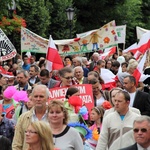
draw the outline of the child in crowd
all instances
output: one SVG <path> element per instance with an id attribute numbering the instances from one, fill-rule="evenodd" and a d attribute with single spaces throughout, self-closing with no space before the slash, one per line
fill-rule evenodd
<path id="1" fill-rule="evenodd" d="M 103 107 L 99 106 L 92 108 L 90 115 L 90 121 L 93 122 L 93 125 L 88 128 L 92 130 L 92 136 L 93 134 L 92 138 L 87 140 L 87 141 L 93 150 L 95 150 L 98 140 L 100 132 L 102 127 L 102 123 L 104 112 L 104 111 Z"/>

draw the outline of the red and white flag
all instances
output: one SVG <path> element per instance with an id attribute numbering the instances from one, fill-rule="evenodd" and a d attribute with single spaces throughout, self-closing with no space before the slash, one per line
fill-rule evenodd
<path id="1" fill-rule="evenodd" d="M 53 40 L 51 36 L 50 37 L 48 45 L 48 48 L 46 58 L 47 62 L 46 63 L 46 69 L 50 71 L 51 72 L 53 70 L 58 70 L 63 68 L 64 66 L 61 58 L 55 45 Z"/>
<path id="2" fill-rule="evenodd" d="M 103 54 L 100 55 L 100 59 L 104 59 L 103 60 L 107 57 L 105 56 L 110 56 L 114 54 L 116 51 L 116 47 L 111 47 L 106 49 L 105 49 Z"/>
<path id="3" fill-rule="evenodd" d="M 143 73 L 144 64 L 146 60 L 146 54 L 148 53 L 145 53 L 139 63 L 133 74 L 133 75 L 136 79 L 136 85 L 137 85 L 141 77 L 141 76 Z"/>
<path id="4" fill-rule="evenodd" d="M 137 61 L 139 58 L 141 54 L 142 56 L 142 54 L 138 49 L 134 55 L 134 57 Z"/>
<path id="5" fill-rule="evenodd" d="M 103 87 L 102 85 L 103 90 L 106 89 L 110 90 L 115 87 L 116 87 L 116 83 L 115 79 L 116 75 L 113 74 L 110 70 L 103 68 L 101 68 L 101 74 L 100 75 L 101 77 L 104 81 Z"/>
<path id="6" fill-rule="evenodd" d="M 150 47 L 150 32 L 147 32 L 143 34 L 138 44 L 138 49 L 143 55 Z"/>
<path id="7" fill-rule="evenodd" d="M 25 54 L 28 58 L 28 62 L 30 63 L 31 53 L 32 52 L 28 52 Z"/>
<path id="8" fill-rule="evenodd" d="M 128 49 L 123 50 L 123 53 L 132 52 L 135 54 L 137 50 L 137 43 L 134 43 L 134 44 L 127 48 Z"/>

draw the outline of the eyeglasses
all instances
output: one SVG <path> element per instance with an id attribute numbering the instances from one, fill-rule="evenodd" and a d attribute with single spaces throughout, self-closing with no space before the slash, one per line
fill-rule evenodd
<path id="1" fill-rule="evenodd" d="M 136 128 L 132 130 L 135 132 L 133 133 L 138 133 L 140 131 L 144 133 L 145 133 L 150 129 L 142 128 L 140 129 Z"/>
<path id="2" fill-rule="evenodd" d="M 73 79 L 72 75 L 71 77 L 63 77 L 68 80 L 70 79 Z"/>
<path id="3" fill-rule="evenodd" d="M 37 134 L 37 132 L 35 131 L 30 130 L 26 130 L 25 133 L 33 134 Z"/>

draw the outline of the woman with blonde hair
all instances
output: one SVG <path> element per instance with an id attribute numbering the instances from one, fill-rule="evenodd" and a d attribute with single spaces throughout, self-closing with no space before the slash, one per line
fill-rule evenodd
<path id="1" fill-rule="evenodd" d="M 63 102 L 59 100 L 51 100 L 49 104 L 49 106 L 48 111 L 49 109 L 48 117 L 50 125 L 51 130 L 53 135 L 53 139 L 54 145 L 56 149 L 67 150 L 83 150 L 83 143 L 81 137 L 77 131 L 73 127 L 69 127 L 67 124 L 68 122 L 68 112 L 66 108 L 64 106 Z"/>
<path id="2" fill-rule="evenodd" d="M 30 124 L 25 132 L 26 138 L 26 142 L 29 146 L 30 147 L 26 150 L 54 150 L 53 141 L 52 134 L 50 128 L 48 124 L 42 121 L 34 121 L 36 122 L 31 122 L 31 124 Z"/>

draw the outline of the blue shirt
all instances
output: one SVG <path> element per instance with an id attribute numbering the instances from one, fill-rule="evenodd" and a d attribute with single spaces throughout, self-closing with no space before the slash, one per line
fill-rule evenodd
<path id="1" fill-rule="evenodd" d="M 12 142 L 14 134 L 14 125 L 13 121 L 8 119 L 4 116 L 4 117 L 1 122 L 0 125 L 0 135 L 2 135 L 6 137 Z"/>

